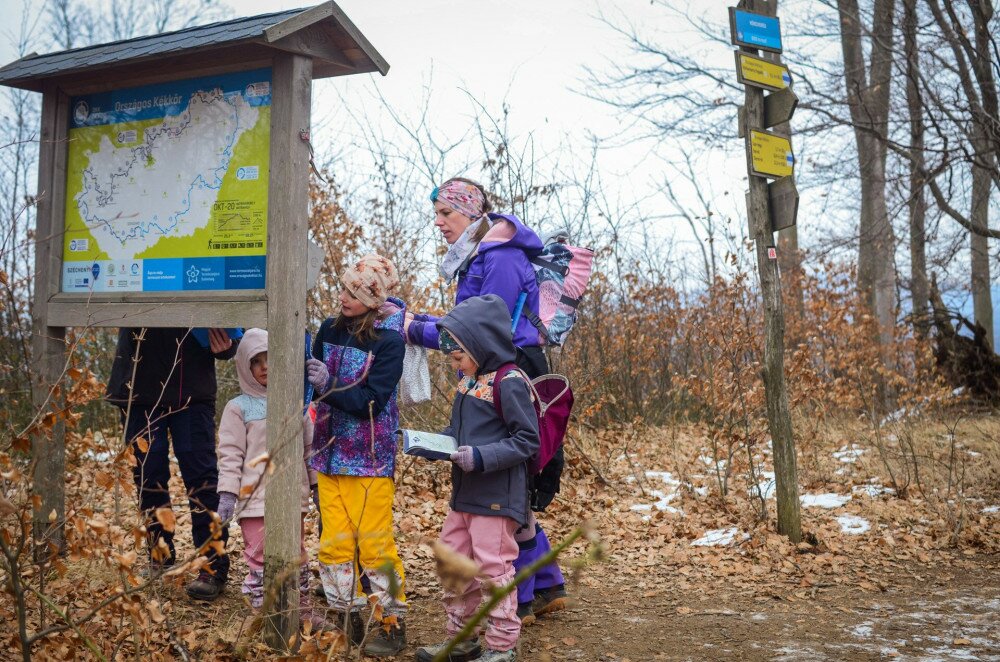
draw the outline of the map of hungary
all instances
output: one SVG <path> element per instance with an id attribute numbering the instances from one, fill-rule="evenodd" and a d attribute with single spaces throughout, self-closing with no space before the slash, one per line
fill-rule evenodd
<path id="1" fill-rule="evenodd" d="M 270 70 L 261 70 L 73 98 L 67 173 L 66 233 L 64 247 L 63 292 L 94 292 L 263 288 L 265 271 L 270 102 Z"/>

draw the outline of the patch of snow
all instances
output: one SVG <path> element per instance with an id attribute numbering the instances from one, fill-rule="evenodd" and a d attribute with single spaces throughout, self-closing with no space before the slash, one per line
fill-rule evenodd
<path id="1" fill-rule="evenodd" d="M 741 541 L 749 538 L 749 534 L 740 534 L 736 526 L 724 529 L 719 529 L 706 531 L 705 535 L 691 543 L 692 546 L 730 546 L 739 534 Z"/>
<path id="2" fill-rule="evenodd" d="M 966 386 L 961 386 L 957 388 L 956 388 L 952 391 L 952 395 L 955 396 L 960 396 L 964 394 L 966 390 Z"/>
<path id="3" fill-rule="evenodd" d="M 853 535 L 863 534 L 871 528 L 870 523 L 865 519 L 861 517 L 852 515 L 841 515 L 836 518 L 841 528 L 842 532 Z"/>
<path id="4" fill-rule="evenodd" d="M 878 483 L 874 482 L 866 485 L 854 486 L 852 489 L 852 493 L 866 493 L 869 497 L 874 498 L 883 494 L 894 494 L 895 490 L 892 488 L 885 487 Z"/>
<path id="5" fill-rule="evenodd" d="M 966 450 L 967 454 L 971 457 L 975 458 L 983 456 L 982 455 L 982 454 L 978 452 L 970 450 Z"/>
<path id="6" fill-rule="evenodd" d="M 995 505 L 993 506 L 984 507 L 982 510 L 983 513 L 996 513 L 1000 512 L 1000 505 Z"/>
<path id="7" fill-rule="evenodd" d="M 665 484 L 673 486 L 679 486 L 680 482 L 674 478 L 670 472 L 646 471 L 644 475 L 648 478 L 660 478 Z"/>
<path id="8" fill-rule="evenodd" d="M 765 500 L 775 498 L 776 485 L 774 472 L 767 471 L 763 471 L 758 475 L 762 480 L 758 485 L 760 493 Z M 752 492 L 751 497 L 757 497 L 756 492 Z"/>
<path id="9" fill-rule="evenodd" d="M 650 490 L 647 495 L 658 500 L 651 504 L 634 504 L 630 506 L 630 510 L 638 512 L 642 512 L 651 513 L 654 508 L 660 511 L 664 511 L 675 514 L 683 514 L 683 511 L 668 504 L 677 497 L 677 493 L 666 494 L 658 490 Z M 651 516 L 647 515 L 641 519 L 649 520 Z"/>
<path id="10" fill-rule="evenodd" d="M 947 646 L 929 649 L 926 652 L 933 656 L 931 659 L 970 660 L 976 661 L 982 659 L 972 651 L 965 648 L 953 647 Z"/>
<path id="11" fill-rule="evenodd" d="M 658 499 L 658 501 L 652 505 L 659 510 L 663 510 L 667 509 L 669 502 L 677 497 L 677 493 L 666 494 L 658 490 L 651 490 L 649 494 L 652 497 Z"/>
<path id="12" fill-rule="evenodd" d="M 904 407 L 888 415 L 880 421 L 880 426 L 883 426 L 890 422 L 897 422 L 905 418 L 908 412 L 906 407 Z"/>
<path id="13" fill-rule="evenodd" d="M 872 623 L 870 620 L 853 627 L 850 631 L 852 635 L 858 638 L 865 639 L 870 638 L 873 632 Z"/>
<path id="14" fill-rule="evenodd" d="M 724 460 L 714 460 L 711 456 L 703 455 L 697 458 L 706 465 L 711 471 L 725 471 L 726 463 Z"/>
<path id="15" fill-rule="evenodd" d="M 113 453 L 105 451 L 96 452 L 92 450 L 87 450 L 81 455 L 85 458 L 99 462 L 110 462 L 114 457 Z"/>
<path id="16" fill-rule="evenodd" d="M 803 507 L 818 507 L 830 509 L 841 507 L 853 498 L 849 495 L 842 495 L 834 493 L 825 493 L 815 495 L 807 494 L 800 496 L 800 501 Z"/>
<path id="17" fill-rule="evenodd" d="M 838 450 L 832 454 L 833 457 L 843 463 L 855 463 L 859 457 L 863 455 L 867 450 L 856 444 L 844 445 L 840 450 Z"/>

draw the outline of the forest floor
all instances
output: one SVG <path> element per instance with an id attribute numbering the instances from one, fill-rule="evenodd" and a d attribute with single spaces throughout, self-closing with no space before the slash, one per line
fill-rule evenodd
<path id="1" fill-rule="evenodd" d="M 733 455 L 728 476 L 717 458 L 730 459 L 727 449 L 712 449 L 701 429 L 623 429 L 582 436 L 567 447 L 568 465 L 559 499 L 540 519 L 554 542 L 587 520 L 600 536 L 605 559 L 566 573 L 574 605 L 524 628 L 518 659 L 611 661 L 744 659 L 749 660 L 1000 660 L 1000 424 L 986 415 L 957 423 L 925 422 L 894 432 L 928 459 L 919 478 L 893 452 L 893 441 L 873 441 L 855 424 L 827 426 L 799 444 L 799 462 L 804 542 L 796 546 L 773 530 L 774 486 L 767 450 Z M 268 656 L 251 626 L 253 616 L 238 590 L 245 565 L 235 554 L 232 576 L 224 596 L 208 606 L 189 602 L 180 584 L 156 583 L 144 592 L 144 606 L 155 605 L 141 646 L 113 629 L 115 623 L 127 633 L 128 618 L 95 619 L 81 627 L 112 659 L 136 659 L 135 647 L 143 648 L 141 659 L 261 659 Z M 432 552 L 422 543 L 435 537 L 448 506 L 445 465 L 403 458 L 397 473 L 397 539 L 407 572 L 409 646 L 402 659 L 411 659 L 415 647 L 443 639 L 443 617 Z M 68 560 L 64 577 L 49 580 L 48 592 L 74 601 L 78 609 L 109 591 L 120 577 L 109 554 Z M 95 476 L 105 471 L 99 435 L 92 450 L 75 459 L 73 492 L 93 494 Z M 36 644 L 38 659 L 75 659 L 88 657 L 70 633 Z M 12 605 L 0 602 L 0 637 L 13 643 Z M 177 508 L 180 552 L 189 551 L 189 515 Z M 587 555 L 586 543 L 579 541 L 566 552 L 564 569 Z M 97 510 L 111 523 L 115 517 L 109 489 Z M 316 554 L 315 516 L 306 518 L 307 547 Z M 760 495 L 770 518 L 759 521 Z M 240 548 L 239 531 L 234 529 L 231 550 Z M 719 496 L 725 478 L 727 497 Z"/>

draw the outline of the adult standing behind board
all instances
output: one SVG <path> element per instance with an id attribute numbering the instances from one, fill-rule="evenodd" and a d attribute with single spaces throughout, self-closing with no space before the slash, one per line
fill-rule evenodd
<path id="1" fill-rule="evenodd" d="M 150 576 L 154 576 L 175 562 L 174 532 L 165 530 L 156 515 L 157 508 L 171 508 L 169 450 L 171 442 L 189 499 L 193 542 L 197 550 L 211 541 L 211 512 L 218 508 L 218 472 L 215 443 L 215 411 L 217 391 L 215 361 L 231 359 L 235 354 L 238 342 L 221 329 L 209 329 L 207 335 L 185 328 L 122 328 L 119 332 L 116 355 L 107 388 L 107 400 L 120 408 L 127 441 L 132 446 L 137 462 L 133 472 L 147 532 Z M 205 549 L 209 562 L 186 588 L 192 599 L 212 601 L 221 593 L 228 576 L 229 556 Z M 228 538 L 228 529 L 223 529 L 221 539 L 224 545 Z"/>

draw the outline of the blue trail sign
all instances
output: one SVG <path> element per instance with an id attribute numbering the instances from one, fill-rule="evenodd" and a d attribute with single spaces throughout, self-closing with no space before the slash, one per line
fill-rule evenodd
<path id="1" fill-rule="evenodd" d="M 729 7 L 731 34 L 731 43 L 737 46 L 743 46 L 778 53 L 782 53 L 782 45 L 780 29 L 780 23 L 778 18 Z"/>

